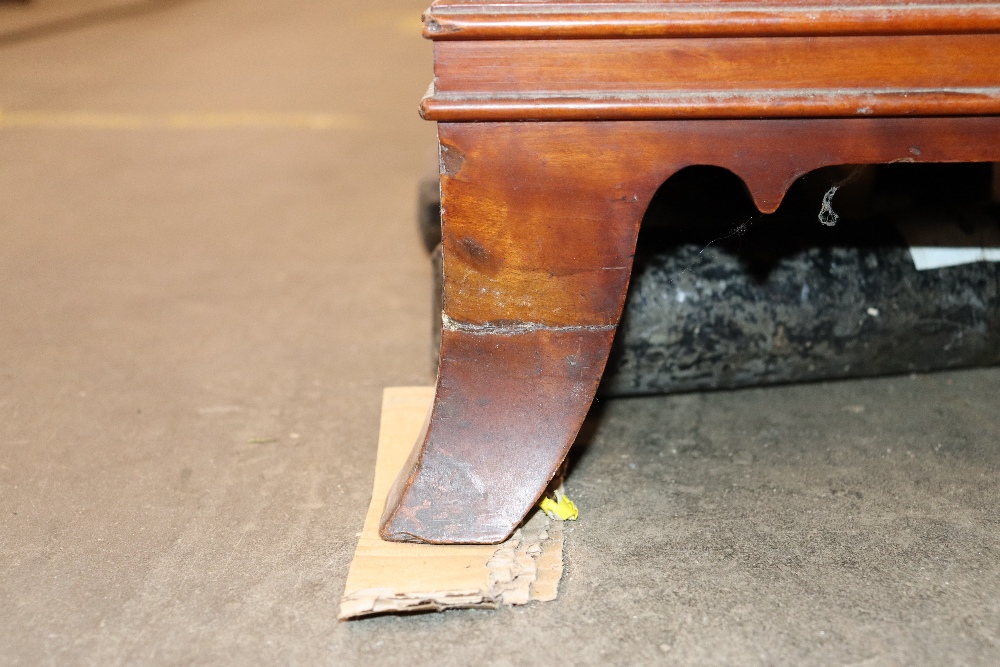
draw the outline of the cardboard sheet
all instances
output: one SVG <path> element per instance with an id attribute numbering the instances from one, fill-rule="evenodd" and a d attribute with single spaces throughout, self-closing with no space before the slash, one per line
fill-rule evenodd
<path id="1" fill-rule="evenodd" d="M 562 573 L 562 523 L 538 511 L 505 542 L 499 545 L 428 545 L 387 542 L 378 538 L 378 524 L 389 489 L 406 460 L 420 433 L 433 399 L 434 387 L 397 387 L 384 389 L 379 441 L 372 499 L 347 580 L 338 618 L 344 620 L 375 614 L 477 607 L 494 608 L 504 604 L 524 604 L 532 600 L 554 600 Z"/>

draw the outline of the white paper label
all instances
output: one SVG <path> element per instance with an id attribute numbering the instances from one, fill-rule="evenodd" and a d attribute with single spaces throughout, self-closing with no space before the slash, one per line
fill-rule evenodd
<path id="1" fill-rule="evenodd" d="M 943 220 L 939 217 L 915 217 L 902 221 L 897 221 L 897 227 L 909 246 L 911 258 L 917 270 L 929 270 L 983 261 L 1000 262 L 1000 227 L 995 220 L 985 215 L 964 220 L 961 224 L 954 220 Z"/>

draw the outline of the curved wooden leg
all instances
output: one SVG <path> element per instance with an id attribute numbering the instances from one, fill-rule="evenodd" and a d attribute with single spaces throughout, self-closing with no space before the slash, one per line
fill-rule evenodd
<path id="1" fill-rule="evenodd" d="M 536 124 L 441 124 L 444 275 L 444 319 L 436 399 L 423 438 L 389 496 L 380 531 L 384 539 L 441 543 L 491 543 L 505 540 L 535 503 L 567 453 L 587 413 L 603 371 L 625 295 L 639 223 L 655 185 L 640 192 L 631 188 L 620 158 L 607 147 L 596 148 L 591 136 L 553 124 L 541 132 Z"/>
<path id="2" fill-rule="evenodd" d="M 689 164 L 712 164 L 731 169 L 745 181 L 760 211 L 774 212 L 792 181 L 812 169 L 833 164 L 909 161 L 996 161 L 1000 119 L 993 117 L 948 119 L 944 118 L 803 119 L 743 121 L 440 123 L 444 266 L 444 327 L 435 404 L 423 437 L 390 494 L 379 530 L 385 539 L 439 543 L 492 543 L 505 539 L 543 491 L 576 436 L 600 379 L 624 300 L 639 223 L 653 192 L 669 175 Z"/>
<path id="3" fill-rule="evenodd" d="M 589 407 L 612 340 L 613 328 L 602 328 L 592 331 L 535 331 L 512 334 L 446 330 L 443 334 L 441 366 L 434 409 L 424 439 L 423 450 L 406 477 L 397 480 L 382 526 L 383 538 L 435 542 L 490 543 L 504 540 L 538 499 L 567 452 Z"/>

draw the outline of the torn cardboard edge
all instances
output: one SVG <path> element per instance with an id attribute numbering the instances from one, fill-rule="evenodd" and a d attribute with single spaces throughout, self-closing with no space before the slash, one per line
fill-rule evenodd
<path id="1" fill-rule="evenodd" d="M 434 396 L 434 387 L 393 387 L 384 389 L 378 448 L 372 498 L 341 600 L 339 621 L 378 614 L 444 610 L 454 608 L 496 608 L 502 605 L 519 605 L 534 601 L 547 601 L 556 599 L 561 576 L 563 539 L 562 522 L 538 510 L 506 541 L 498 545 L 436 545 L 387 542 L 378 536 L 378 525 L 390 487 L 416 444 Z"/>

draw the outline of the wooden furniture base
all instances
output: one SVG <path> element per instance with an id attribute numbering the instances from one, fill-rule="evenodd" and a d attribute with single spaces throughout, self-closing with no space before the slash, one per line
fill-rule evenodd
<path id="1" fill-rule="evenodd" d="M 841 25 L 833 36 L 815 36 L 817 26 L 794 12 L 800 3 L 752 3 L 760 22 L 772 8 L 770 32 L 751 21 L 741 37 L 727 34 L 733 16 L 699 3 L 610 2 L 581 4 L 519 3 L 484 5 L 458 0 L 439 0 L 425 17 L 426 34 L 437 39 L 435 88 L 423 104 L 424 115 L 439 121 L 444 265 L 444 321 L 434 409 L 411 459 L 389 494 L 379 533 L 386 540 L 444 543 L 491 543 L 505 540 L 540 496 L 574 441 L 596 391 L 623 306 L 640 221 L 654 193 L 670 175 L 691 164 L 726 167 L 743 180 L 761 212 L 774 212 L 791 183 L 810 170 L 829 165 L 897 162 L 1000 161 L 1000 32 L 1000 3 L 971 3 L 979 19 L 964 24 L 947 2 L 923 4 L 925 14 L 894 1 L 896 23 L 882 16 L 876 36 L 871 25 Z M 688 33 L 676 22 L 681 10 L 689 12 Z M 845 3 L 824 3 L 834 17 Z M 643 38 L 630 38 L 629 27 L 647 32 Z"/>

